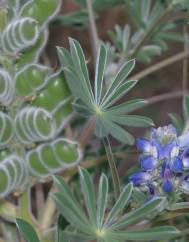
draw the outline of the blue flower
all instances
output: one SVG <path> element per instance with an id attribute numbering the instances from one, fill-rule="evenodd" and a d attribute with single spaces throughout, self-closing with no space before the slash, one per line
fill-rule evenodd
<path id="1" fill-rule="evenodd" d="M 151 143 L 152 141 L 157 150 L 158 155 L 158 159 L 161 160 L 166 158 L 173 157 L 177 156 L 178 154 L 179 147 L 178 146 L 176 130 L 172 125 L 167 125 L 169 126 L 161 127 L 160 127 L 157 129 L 152 128 L 151 131 Z"/>
<path id="2" fill-rule="evenodd" d="M 139 186 L 137 185 L 142 185 L 146 184 L 150 181 L 151 177 L 151 175 L 149 173 L 145 172 L 137 172 L 135 173 L 130 176 L 129 177 L 129 181 L 133 183 L 134 185 Z"/>

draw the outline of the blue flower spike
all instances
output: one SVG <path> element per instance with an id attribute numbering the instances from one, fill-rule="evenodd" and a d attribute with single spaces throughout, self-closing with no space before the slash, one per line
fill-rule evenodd
<path id="1" fill-rule="evenodd" d="M 142 153 L 140 156 L 140 161 L 141 171 L 135 173 L 130 176 L 129 179 L 134 185 L 139 187 L 143 190 L 143 186 L 148 187 L 149 195 L 160 195 L 165 194 L 169 195 L 173 192 L 181 192 L 189 194 L 189 173 L 187 174 L 185 173 L 189 171 L 189 132 L 187 132 L 181 136 L 177 137 L 177 132 L 173 125 L 167 125 L 169 126 L 160 127 L 156 129 L 152 127 L 150 134 L 150 139 L 143 138 L 139 138 L 136 142 L 137 149 Z"/>

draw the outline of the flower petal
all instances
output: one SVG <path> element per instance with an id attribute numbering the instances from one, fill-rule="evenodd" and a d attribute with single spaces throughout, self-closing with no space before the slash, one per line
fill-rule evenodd
<path id="1" fill-rule="evenodd" d="M 151 156 L 141 156 L 140 160 L 141 164 L 141 168 L 143 171 L 147 171 L 155 169 L 157 165 L 157 160 L 155 159 Z"/>
<path id="2" fill-rule="evenodd" d="M 181 147 L 185 147 L 189 146 L 189 131 L 179 137 L 178 139 L 179 141 L 179 146 Z"/>
<path id="3" fill-rule="evenodd" d="M 172 159 L 170 163 L 170 166 L 171 170 L 177 173 L 182 173 L 183 169 L 183 164 L 182 160 L 178 157 L 176 157 Z"/>
<path id="4" fill-rule="evenodd" d="M 173 188 L 173 184 L 170 179 L 165 179 L 162 185 L 162 188 L 164 192 L 168 193 L 172 192 Z"/>
<path id="5" fill-rule="evenodd" d="M 137 172 L 135 173 L 130 176 L 129 175 L 129 180 L 131 183 L 132 181 L 134 185 L 141 185 L 145 184 L 150 180 L 151 176 L 149 173 L 145 172 Z"/>
<path id="6" fill-rule="evenodd" d="M 186 171 L 187 170 L 189 169 L 189 149 L 187 149 L 189 148 L 185 149 L 182 155 L 182 159 L 183 167 Z"/>
<path id="7" fill-rule="evenodd" d="M 180 188 L 182 191 L 183 192 L 187 194 L 189 194 L 189 182 L 184 180 L 181 184 L 180 187 Z"/>
<path id="8" fill-rule="evenodd" d="M 161 159 L 170 158 L 172 157 L 174 152 L 173 152 L 177 147 L 177 145 L 175 141 L 171 141 L 166 144 L 162 144 L 161 142 L 157 141 L 155 144 L 158 151 L 158 159 L 163 160 Z"/>
<path id="9" fill-rule="evenodd" d="M 149 140 L 148 140 L 144 138 L 138 138 L 136 141 L 136 145 L 138 149 L 139 150 L 143 152 L 150 153 L 152 148 L 152 146 Z"/>

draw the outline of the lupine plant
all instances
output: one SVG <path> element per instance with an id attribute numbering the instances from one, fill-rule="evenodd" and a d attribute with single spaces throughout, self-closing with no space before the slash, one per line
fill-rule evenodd
<path id="1" fill-rule="evenodd" d="M 74 0 L 81 9 L 61 15 L 61 9 L 64 5 L 61 0 L 1 0 L 0 5 L 0 179 L 0 242 L 26 241 L 31 242 L 116 242 L 135 241 L 188 242 L 189 180 L 189 98 L 187 94 L 188 45 L 189 41 L 187 28 L 189 5 L 187 0 L 93 0 Z M 135 97 L 134 92 L 139 80 L 161 68 L 183 59 L 183 91 L 178 96 L 183 97 L 183 118 L 175 113 L 168 114 L 171 124 L 155 128 L 153 115 L 143 115 L 145 107 L 149 104 L 148 100 Z M 53 62 L 48 57 L 46 46 L 49 39 L 49 27 L 67 27 L 79 30 L 89 28 L 91 40 L 92 57 L 88 57 L 80 41 L 68 36 L 68 46 L 64 43 L 56 47 L 58 65 L 54 68 Z M 105 31 L 110 40 L 100 41 L 95 20 L 100 21 L 102 11 L 106 11 L 115 6 L 124 7 L 127 20 L 121 25 L 116 23 L 113 29 Z M 184 45 L 184 52 L 148 68 L 148 64 L 153 62 L 157 56 L 161 56 L 170 49 L 170 41 Z M 121 176 L 120 168 L 123 163 L 129 163 L 127 156 L 132 150 L 131 146 L 137 147 L 135 161 L 130 168 Z M 135 132 L 139 128 L 145 131 L 145 138 L 135 138 Z M 145 69 L 136 74 L 138 65 L 142 65 Z M 148 99 L 153 101 L 161 100 L 162 95 Z"/>

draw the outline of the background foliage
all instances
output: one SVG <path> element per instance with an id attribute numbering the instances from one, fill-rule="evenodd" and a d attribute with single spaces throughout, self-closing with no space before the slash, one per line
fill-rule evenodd
<path id="1" fill-rule="evenodd" d="M 128 176 L 138 169 L 138 153 L 133 145 L 136 137 L 143 135 L 148 136 L 149 126 L 173 123 L 180 135 L 188 129 L 189 104 L 188 89 L 188 7 L 188 0 L 133 0 L 93 0 L 54 1 L 48 0 L 3 0 L 0 4 L 0 165 L 0 215 L 1 219 L 0 230 L 0 241 L 21 241 L 22 237 L 29 242 L 46 241 L 70 242 L 77 241 L 160 241 L 188 241 L 188 196 L 173 196 L 168 206 L 166 195 L 149 198 L 146 192 L 140 190 L 128 182 Z M 21 235 L 17 233 L 15 225 L 19 228 Z M 89 169 L 78 168 L 78 164 Z M 56 173 L 60 175 L 56 177 L 51 176 Z"/>

